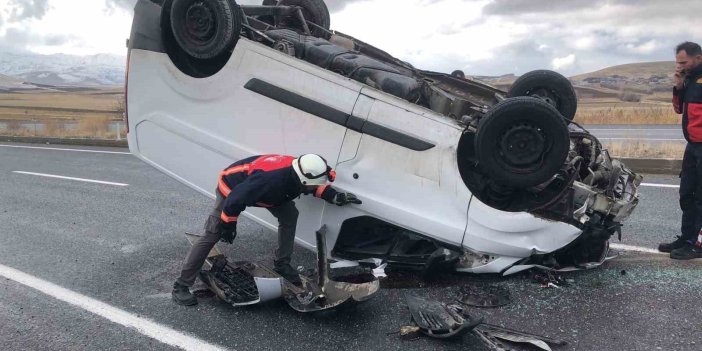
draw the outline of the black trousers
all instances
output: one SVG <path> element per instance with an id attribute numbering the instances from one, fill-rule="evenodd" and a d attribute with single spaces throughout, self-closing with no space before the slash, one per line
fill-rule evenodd
<path id="1" fill-rule="evenodd" d="M 692 143 L 688 143 L 685 150 L 680 177 L 680 206 L 683 213 L 682 217 L 681 230 L 682 238 L 690 241 L 695 242 L 702 227 L 702 144 Z"/>
<path id="2" fill-rule="evenodd" d="M 210 251 L 221 238 L 220 233 L 220 227 L 222 223 L 220 216 L 222 209 L 224 197 L 216 190 L 217 198 L 214 207 L 207 219 L 204 227 L 205 231 L 205 235 L 193 243 L 185 259 L 180 276 L 177 280 L 180 284 L 187 286 L 192 286 L 196 280 L 197 274 L 201 269 Z M 294 241 L 299 213 L 295 206 L 294 202 L 290 201 L 285 203 L 280 206 L 269 208 L 268 209 L 277 219 L 279 223 L 278 230 L 278 246 L 275 252 L 275 259 L 274 263 L 275 267 L 281 267 L 290 264 L 294 246 Z"/>

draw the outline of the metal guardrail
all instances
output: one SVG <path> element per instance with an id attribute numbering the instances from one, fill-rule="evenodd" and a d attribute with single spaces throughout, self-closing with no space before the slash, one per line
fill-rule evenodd
<path id="1" fill-rule="evenodd" d="M 622 162 L 630 169 L 637 173 L 650 174 L 666 174 L 677 175 L 681 172 L 682 160 L 680 159 L 650 159 L 628 158 L 617 158 Z"/>
<path id="2" fill-rule="evenodd" d="M 7 142 L 25 143 L 44 144 L 69 145 L 95 146 L 106 147 L 118 147 L 127 148 L 128 144 L 126 139 L 118 140 L 97 139 L 85 138 L 62 138 L 40 137 L 7 136 L 0 136 L 0 141 Z"/>

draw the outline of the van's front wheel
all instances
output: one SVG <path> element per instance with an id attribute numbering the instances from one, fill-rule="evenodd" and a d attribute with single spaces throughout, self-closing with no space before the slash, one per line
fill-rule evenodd
<path id="1" fill-rule="evenodd" d="M 541 184 L 553 177 L 561 168 L 567 157 L 570 146 L 569 132 L 564 119 L 556 109 L 540 99 L 531 97 L 517 97 L 506 99 L 493 107 L 480 122 L 475 138 L 475 150 L 479 165 L 489 178 L 501 185 L 517 189 L 523 189 Z"/>

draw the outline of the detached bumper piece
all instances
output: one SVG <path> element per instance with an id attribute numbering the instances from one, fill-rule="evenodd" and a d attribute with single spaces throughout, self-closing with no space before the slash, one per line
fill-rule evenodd
<path id="1" fill-rule="evenodd" d="M 542 350 L 548 351 L 552 350 L 549 344 L 559 346 L 568 345 L 564 341 L 552 339 L 547 337 L 534 334 L 525 333 L 511 329 L 489 324 L 481 324 L 474 329 L 474 333 L 482 340 L 491 351 L 502 351 L 513 350 L 513 348 L 503 342 L 505 341 L 513 343 L 528 344 L 536 347 Z"/>
<path id="2" fill-rule="evenodd" d="M 289 305 L 298 312 L 310 312 L 326 310 L 338 307 L 356 304 L 370 299 L 373 295 L 379 291 L 380 285 L 378 279 L 371 274 L 364 277 L 355 277 L 354 282 L 335 281 L 330 279 L 328 273 L 330 268 L 326 256 L 326 228 L 324 225 L 320 230 L 316 232 L 317 250 L 317 273 L 316 280 L 309 277 L 301 276 L 304 288 L 302 292 L 296 292 L 291 290 L 287 290 L 284 298 Z"/>
<path id="3" fill-rule="evenodd" d="M 287 288 L 284 279 L 268 268 L 249 262 L 228 262 L 225 257 L 220 255 L 214 258 L 213 268 L 208 271 L 201 271 L 199 275 L 201 279 L 221 300 L 236 306 L 243 306 L 261 303 L 273 300 L 282 297 L 284 292 Z"/>
<path id="4" fill-rule="evenodd" d="M 425 299 L 409 294 L 405 297 L 411 315 L 412 321 L 416 326 L 409 326 L 401 327 L 399 333 L 402 338 L 411 340 L 418 337 L 419 333 L 438 339 L 457 338 L 471 330 L 491 351 L 503 351 L 514 350 L 509 343 L 529 344 L 542 350 L 551 351 L 550 345 L 562 346 L 567 344 L 566 342 L 539 335 L 531 334 L 482 322 L 484 318 L 476 318 L 469 316 L 463 308 L 457 305 L 448 305 L 438 301 Z"/>
<path id="5" fill-rule="evenodd" d="M 414 322 L 423 334 L 435 338 L 445 339 L 461 335 L 470 330 L 482 322 L 482 319 L 477 320 L 469 318 L 462 313 L 462 309 L 457 306 L 450 306 L 438 301 L 424 299 L 413 295 L 406 295 L 406 301 Z"/>
<path id="6" fill-rule="evenodd" d="M 261 265 L 247 261 L 231 262 L 214 246 L 207 259 L 204 270 L 200 272 L 200 278 L 219 299 L 234 306 L 242 306 L 258 304 L 281 298 L 285 300 L 291 308 L 299 312 L 310 312 L 321 311 L 358 303 L 368 300 L 379 291 L 379 280 L 371 274 L 361 277 L 355 275 L 353 282 L 335 281 L 328 278 L 329 267 L 326 256 L 325 227 L 317 231 L 318 262 L 317 275 L 313 277 L 301 276 L 303 287 L 298 287 L 289 282 L 273 270 Z M 198 240 L 199 235 L 185 234 L 191 244 Z"/>

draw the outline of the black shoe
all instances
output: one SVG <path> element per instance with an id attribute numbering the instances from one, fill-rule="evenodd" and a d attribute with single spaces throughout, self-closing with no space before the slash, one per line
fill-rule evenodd
<path id="1" fill-rule="evenodd" d="M 682 247 L 688 242 L 680 237 L 682 236 L 677 236 L 676 240 L 670 243 L 661 243 L 657 249 L 661 252 L 670 253 L 674 250 Z"/>
<path id="2" fill-rule="evenodd" d="M 702 247 L 697 246 L 689 243 L 690 242 L 685 242 L 684 246 L 676 249 L 672 251 L 670 257 L 677 260 L 688 260 L 693 259 L 702 258 Z"/>
<path id="3" fill-rule="evenodd" d="M 297 286 L 301 286 L 302 282 L 297 271 L 291 265 L 287 264 L 288 265 L 277 266 L 273 269 L 285 279 L 291 283 Z"/>
<path id="4" fill-rule="evenodd" d="M 197 298 L 190 292 L 189 287 L 181 284 L 176 281 L 173 286 L 172 297 L 173 301 L 180 305 L 187 306 L 193 306 L 198 304 Z"/>

